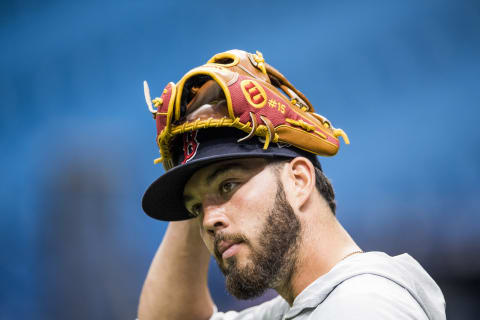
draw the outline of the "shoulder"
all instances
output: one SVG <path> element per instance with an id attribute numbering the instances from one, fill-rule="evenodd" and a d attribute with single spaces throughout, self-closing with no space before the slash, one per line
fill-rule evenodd
<path id="1" fill-rule="evenodd" d="M 381 276 L 372 274 L 361 274 L 350 278 L 337 285 L 334 289 L 323 302 L 314 312 L 315 316 L 320 316 L 328 318 L 343 319 L 360 318 L 379 319 L 428 319 L 421 307 L 408 291 L 404 288 L 391 280 Z"/>
<path id="2" fill-rule="evenodd" d="M 269 301 L 263 303 L 257 306 L 252 307 L 244 310 L 240 312 L 233 311 L 223 312 L 215 312 L 209 320 L 260 320 L 281 319 L 288 309 L 289 307 L 285 300 L 279 296 Z"/>

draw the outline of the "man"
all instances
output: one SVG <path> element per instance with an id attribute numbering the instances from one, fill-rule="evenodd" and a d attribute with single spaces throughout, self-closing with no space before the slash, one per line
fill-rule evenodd
<path id="1" fill-rule="evenodd" d="M 266 63 L 261 55 L 234 50 L 213 56 L 206 65 L 191 70 L 176 84 L 168 84 L 161 97 L 151 100 L 147 85 L 145 89 L 147 103 L 157 122 L 157 139 L 166 173 L 154 182 L 145 193 L 142 204 L 146 213 L 155 218 L 171 222 L 149 270 L 141 295 L 138 314 L 139 319 L 434 319 L 445 319 L 445 302 L 440 289 L 420 265 L 407 254 L 392 257 L 380 252 L 363 252 L 336 219 L 334 192 L 329 180 L 324 176 L 316 155 L 333 155 L 338 151 L 340 135 L 348 143 L 347 135 L 340 129 L 335 129 L 327 119 L 315 113 L 311 104 L 283 75 Z M 223 313 L 216 311 L 207 287 L 207 271 L 210 253 L 214 257 L 225 276 L 228 292 L 241 299 L 257 297 L 270 287 L 280 294 L 276 299 L 243 311 Z"/>

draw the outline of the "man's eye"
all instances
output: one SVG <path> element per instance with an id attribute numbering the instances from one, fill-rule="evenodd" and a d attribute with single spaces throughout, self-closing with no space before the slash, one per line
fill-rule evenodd
<path id="1" fill-rule="evenodd" d="M 190 211 L 191 211 L 192 214 L 196 217 L 200 216 L 202 211 L 202 205 L 200 204 L 196 204 L 192 206 Z"/>
<path id="2" fill-rule="evenodd" d="M 222 194 L 225 194 L 231 192 L 235 187 L 238 184 L 234 182 L 225 182 L 221 185 L 220 190 Z"/>

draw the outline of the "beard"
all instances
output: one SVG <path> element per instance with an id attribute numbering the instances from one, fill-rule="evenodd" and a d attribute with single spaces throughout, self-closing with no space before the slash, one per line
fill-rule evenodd
<path id="1" fill-rule="evenodd" d="M 259 248 L 254 247 L 244 235 L 238 234 L 225 235 L 217 234 L 215 238 L 215 257 L 220 268 L 226 279 L 226 289 L 234 296 L 240 299 L 250 299 L 260 296 L 268 289 L 288 286 L 295 269 L 297 258 L 297 251 L 301 230 L 301 225 L 286 197 L 282 184 L 278 182 L 274 206 L 268 213 L 266 220 L 259 234 Z M 224 266 L 217 244 L 222 240 L 228 240 L 247 245 L 251 251 L 250 259 L 244 267 L 240 267 L 235 256 L 229 258 Z"/>

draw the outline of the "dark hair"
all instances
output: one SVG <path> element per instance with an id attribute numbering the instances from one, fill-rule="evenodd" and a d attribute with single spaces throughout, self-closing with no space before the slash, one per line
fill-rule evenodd
<path id="1" fill-rule="evenodd" d="M 316 188 L 323 197 L 329 206 L 334 216 L 335 214 L 336 216 L 336 206 L 335 195 L 333 187 L 330 181 L 323 173 L 318 167 L 314 166 L 315 170 L 316 182 Z"/>
<path id="2" fill-rule="evenodd" d="M 335 195 L 332 184 L 329 179 L 325 176 L 320 168 L 319 168 L 313 163 L 315 171 L 315 185 L 317 190 L 322 196 L 327 203 L 331 210 L 334 216 L 336 214 L 336 208 Z M 269 165 L 273 165 L 277 168 L 274 169 L 279 170 L 280 166 L 290 161 L 290 159 L 277 159 L 269 161 Z"/>

